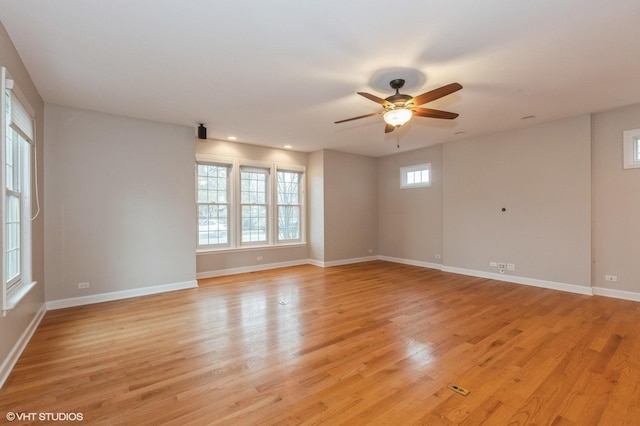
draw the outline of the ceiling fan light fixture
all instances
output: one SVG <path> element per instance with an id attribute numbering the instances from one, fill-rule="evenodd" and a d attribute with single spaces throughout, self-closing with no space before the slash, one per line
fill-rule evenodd
<path id="1" fill-rule="evenodd" d="M 404 108 L 400 108 L 398 109 L 392 109 L 387 111 L 383 114 L 383 118 L 386 123 L 395 127 L 399 127 L 406 123 L 412 118 L 413 114 L 411 110 Z"/>

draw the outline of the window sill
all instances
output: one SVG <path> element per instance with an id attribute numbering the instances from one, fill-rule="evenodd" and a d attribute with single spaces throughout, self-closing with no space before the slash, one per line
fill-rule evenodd
<path id="1" fill-rule="evenodd" d="M 308 243 L 302 242 L 297 242 L 293 243 L 283 243 L 275 245 L 269 245 L 247 246 L 230 248 L 228 247 L 216 249 L 215 248 L 199 249 L 196 250 L 196 255 L 206 255 L 224 253 L 229 253 L 250 251 L 263 250 L 281 249 L 285 248 L 306 247 Z"/>
<path id="2" fill-rule="evenodd" d="M 8 295 L 3 307 L 3 316 L 6 316 L 8 312 L 16 307 L 19 303 L 29 292 L 32 289 L 37 285 L 36 281 L 30 283 L 21 285 L 13 291 Z"/>

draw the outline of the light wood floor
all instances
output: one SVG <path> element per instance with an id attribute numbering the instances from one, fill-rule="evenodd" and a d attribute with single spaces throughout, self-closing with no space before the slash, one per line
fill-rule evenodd
<path id="1" fill-rule="evenodd" d="M 558 292 L 379 261 L 324 269 L 310 265 L 204 280 L 197 289 L 48 312 L 0 393 L 0 424 L 7 412 L 31 412 L 82 413 L 85 424 L 251 425 L 255 424 L 404 425 L 418 424 L 519 425 L 640 425 L 640 303 Z M 463 397 L 446 388 L 448 384 L 456 384 L 472 391 Z"/>

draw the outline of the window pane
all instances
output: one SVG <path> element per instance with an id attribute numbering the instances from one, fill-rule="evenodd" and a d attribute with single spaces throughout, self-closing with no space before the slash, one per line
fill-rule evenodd
<path id="1" fill-rule="evenodd" d="M 278 206 L 278 236 L 279 240 L 296 240 L 300 239 L 300 206 Z"/>
<path id="2" fill-rule="evenodd" d="M 635 147 L 634 146 L 635 157 L 634 161 L 636 162 L 640 162 L 640 137 L 636 137 L 634 141 Z"/>
<path id="3" fill-rule="evenodd" d="M 248 205 L 242 206 L 242 242 L 267 242 L 267 206 L 263 205 Z"/>
<path id="4" fill-rule="evenodd" d="M 206 245 L 221 244 L 228 244 L 228 209 L 226 205 L 214 205 L 216 204 L 202 205 L 197 206 L 199 211 L 198 220 L 198 245 L 202 246 Z"/>
<path id="5" fill-rule="evenodd" d="M 198 164 L 198 175 L 197 179 L 198 197 L 198 203 L 226 203 L 227 201 L 228 182 L 229 166 L 218 166 L 206 164 Z"/>
<path id="6" fill-rule="evenodd" d="M 6 219 L 5 228 L 6 260 L 5 283 L 17 277 L 20 273 L 20 216 L 20 206 L 21 200 L 19 196 L 7 194 L 6 199 Z"/>
<path id="7" fill-rule="evenodd" d="M 246 204 L 266 204 L 267 193 L 266 192 L 268 174 L 263 172 L 245 171 L 241 171 L 241 203 Z"/>
<path id="8" fill-rule="evenodd" d="M 278 172 L 277 177 L 277 192 L 278 204 L 299 204 L 299 173 L 287 172 Z"/>
<path id="9" fill-rule="evenodd" d="M 21 157 L 21 143 L 27 143 L 21 136 L 10 127 L 6 127 L 5 162 L 5 166 L 6 188 L 13 191 L 20 191 L 21 171 L 20 163 Z"/>

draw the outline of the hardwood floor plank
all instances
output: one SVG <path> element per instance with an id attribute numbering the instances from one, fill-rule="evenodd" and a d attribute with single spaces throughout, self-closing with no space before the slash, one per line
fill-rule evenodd
<path id="1" fill-rule="evenodd" d="M 640 303 L 571 294 L 380 261 L 326 268 L 307 265 L 201 280 L 200 288 L 48 312 L 0 392 L 0 419 L 9 411 L 21 413 L 42 412 L 80 412 L 90 424 L 181 425 L 310 425 L 481 424 L 636 425 L 640 412 Z M 446 388 L 452 382 L 472 391 L 464 397 Z"/>

